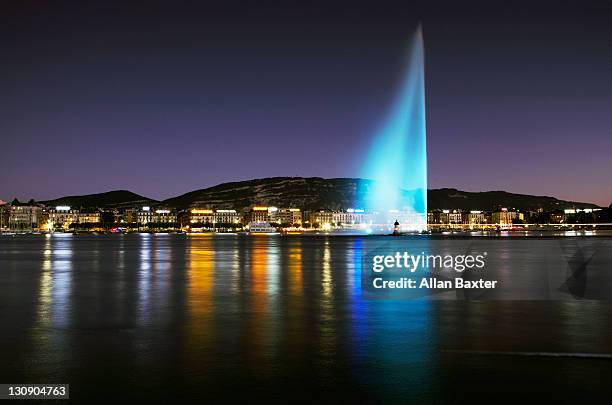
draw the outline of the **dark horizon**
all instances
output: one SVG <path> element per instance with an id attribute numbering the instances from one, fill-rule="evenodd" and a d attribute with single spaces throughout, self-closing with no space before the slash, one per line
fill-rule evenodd
<path id="1" fill-rule="evenodd" d="M 5 60 L 0 68 L 2 155 L 0 166 L 0 199 L 43 200 L 123 189 L 158 200 L 231 181 L 276 176 L 323 177 L 358 177 L 372 136 L 389 111 L 405 66 L 408 42 L 418 22 L 422 23 L 425 41 L 429 189 L 454 188 L 464 191 L 502 190 L 519 194 L 554 196 L 559 199 L 608 206 L 612 200 L 612 188 L 608 178 L 612 168 L 612 91 L 611 6 L 602 1 L 568 2 L 546 1 L 534 6 L 524 1 L 511 4 L 471 1 L 453 5 L 385 1 L 377 4 L 349 2 L 230 2 L 223 4 L 200 2 L 136 2 L 128 4 L 29 1 L 0 5 L 0 46 Z"/>
<path id="2" fill-rule="evenodd" d="M 251 179 L 240 180 L 221 183 L 200 189 L 190 190 L 186 192 L 171 196 L 162 200 L 159 200 L 149 196 L 141 194 L 125 188 L 106 190 L 85 194 L 68 194 L 49 198 L 35 199 L 36 202 L 42 202 L 58 200 L 66 198 L 76 198 L 91 195 L 104 194 L 116 192 L 131 192 L 145 198 L 153 200 L 159 203 L 162 203 L 167 200 L 184 196 L 184 195 L 210 188 L 226 184 L 248 182 L 260 180 L 264 180 L 267 178 L 253 178 Z M 428 188 L 428 192 L 444 189 L 449 189 L 467 193 L 494 193 L 499 192 L 517 195 L 521 195 L 546 198 L 548 197 L 557 198 L 558 200 L 583 204 L 597 204 L 589 201 L 568 200 L 560 199 L 555 196 L 536 194 L 530 194 L 516 193 L 506 190 L 468 190 L 458 189 L 455 187 L 441 187 L 439 188 Z M 273 176 L 268 179 L 279 178 L 292 178 L 289 176 Z M 18 199 L 21 203 L 29 201 L 30 197 L 25 199 Z M 343 179 L 345 178 L 322 178 L 328 180 Z M 9 203 L 15 199 L 11 197 L 11 199 L 4 201 Z M 608 205 L 598 205 L 603 208 L 608 207 Z M 359 179 L 364 180 L 363 178 L 351 178 L 354 179 Z M 322 177 L 313 177 L 317 179 Z M 302 179 L 306 177 L 298 177 Z"/>

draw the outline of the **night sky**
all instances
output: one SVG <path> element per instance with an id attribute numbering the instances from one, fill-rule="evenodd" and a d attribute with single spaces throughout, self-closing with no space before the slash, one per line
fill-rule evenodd
<path id="1" fill-rule="evenodd" d="M 500 190 L 606 204 L 612 201 L 612 7 L 610 2 L 569 1 L 540 3 L 536 9 L 527 2 L 418 2 L 246 1 L 182 2 L 127 1 L 95 2 L 39 1 L 2 1 L 0 8 L 0 199 L 44 199 L 124 188 L 159 200 L 223 182 L 273 176 L 357 177 L 372 136 L 388 112 L 406 66 L 407 47 L 418 22 L 422 22 L 425 42 L 429 188 L 453 187 L 469 191 Z"/>

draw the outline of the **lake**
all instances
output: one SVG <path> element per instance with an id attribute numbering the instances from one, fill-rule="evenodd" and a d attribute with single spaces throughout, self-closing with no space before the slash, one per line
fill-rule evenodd
<path id="1" fill-rule="evenodd" d="M 501 266 L 499 272 L 516 291 L 528 291 L 525 296 L 500 293 L 490 296 L 459 296 L 455 291 L 413 299 L 370 298 L 362 290 L 363 257 L 390 244 L 410 246 L 430 243 L 431 238 L 407 238 L 335 236 L 149 235 L 52 235 L 0 237 L 0 383 L 69 383 L 72 400 L 233 400 L 340 401 L 345 400 L 446 402 L 533 398 L 533 393 L 543 393 L 551 400 L 574 401 L 612 392 L 612 311 L 607 290 L 612 287 L 609 238 L 537 238 L 546 248 L 547 264 L 536 242 L 522 238 L 488 241 L 489 257 L 515 258 L 512 277 Z M 568 275 L 587 289 L 561 288 Z M 545 293 L 533 287 L 544 274 L 549 283 Z M 479 244 L 466 249 L 482 249 Z"/>

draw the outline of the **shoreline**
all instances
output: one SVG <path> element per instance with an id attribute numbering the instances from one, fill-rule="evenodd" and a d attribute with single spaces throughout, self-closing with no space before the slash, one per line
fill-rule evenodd
<path id="1" fill-rule="evenodd" d="M 287 233 L 253 234 L 246 232 L 221 232 L 189 233 L 172 231 L 166 232 L 78 232 L 74 233 L 68 232 L 39 233 L 35 232 L 0 232 L 0 237 L 65 237 L 80 236 L 95 237 L 144 235 L 155 236 L 179 236 L 191 238 L 214 237 L 227 237 L 231 236 L 261 238 L 290 237 L 323 237 L 344 238 L 349 237 L 372 238 L 379 238 L 383 237 L 393 239 L 408 240 L 412 239 L 447 240 L 490 239 L 502 240 L 513 239 L 557 239 L 580 238 L 601 238 L 612 237 L 612 230 L 602 230 L 600 231 L 540 231 L 518 232 L 483 232 L 479 231 L 465 232 L 455 232 L 447 234 L 434 233 L 393 235 L 389 234 L 373 234 L 321 232 Z"/>

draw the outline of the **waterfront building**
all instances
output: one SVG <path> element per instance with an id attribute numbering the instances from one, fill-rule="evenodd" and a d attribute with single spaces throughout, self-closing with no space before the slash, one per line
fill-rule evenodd
<path id="1" fill-rule="evenodd" d="M 215 222 L 214 217 L 214 212 L 212 209 L 196 208 L 192 208 L 189 212 L 190 214 L 189 219 L 190 227 L 194 224 L 199 225 L 204 225 L 211 226 Z"/>
<path id="2" fill-rule="evenodd" d="M 311 211 L 309 210 L 303 210 L 301 214 L 301 221 L 305 226 L 310 224 L 310 219 Z"/>
<path id="3" fill-rule="evenodd" d="M 333 220 L 333 212 L 324 210 L 320 210 L 318 211 L 314 211 L 310 212 L 309 223 L 314 227 L 330 227 Z"/>
<path id="4" fill-rule="evenodd" d="M 549 222 L 551 223 L 560 224 L 565 222 L 565 215 L 564 211 L 560 210 L 556 210 L 549 213 Z"/>
<path id="5" fill-rule="evenodd" d="M 565 209 L 564 211 L 565 221 L 568 223 L 594 223 L 602 221 L 604 214 L 600 208 L 573 208 L 571 209 Z"/>
<path id="6" fill-rule="evenodd" d="M 73 209 L 69 206 L 57 206 L 54 208 L 49 210 L 49 230 L 59 229 L 68 230 L 73 223 L 78 223 L 78 216 L 79 210 Z"/>
<path id="7" fill-rule="evenodd" d="M 461 211 L 459 210 L 450 210 L 446 209 L 441 211 L 439 215 L 441 225 L 442 224 L 462 224 L 463 222 L 463 216 Z"/>
<path id="8" fill-rule="evenodd" d="M 0 201 L 0 230 L 7 229 L 8 227 L 10 212 L 10 205 L 5 202 L 1 200 Z"/>
<path id="9" fill-rule="evenodd" d="M 123 218 L 125 223 L 129 224 L 133 224 L 138 223 L 138 209 L 133 208 L 129 208 L 124 210 Z"/>
<path id="10" fill-rule="evenodd" d="M 268 209 L 268 221 L 271 223 L 275 224 L 279 224 L 280 222 L 279 216 L 278 213 L 278 208 L 273 206 L 269 206 Z"/>
<path id="11" fill-rule="evenodd" d="M 524 213 L 514 210 L 510 210 L 506 208 L 500 208 L 499 210 L 492 213 L 492 223 L 499 225 L 511 225 L 513 222 L 524 221 L 525 217 Z"/>
<path id="12" fill-rule="evenodd" d="M 467 216 L 467 223 L 470 225 L 475 225 L 486 224 L 487 222 L 487 216 L 485 212 L 477 210 L 471 210 Z"/>
<path id="13" fill-rule="evenodd" d="M 80 224 L 97 224 L 101 223 L 101 215 L 100 210 L 80 210 L 77 214 L 77 222 Z"/>
<path id="14" fill-rule="evenodd" d="M 242 216 L 236 210 L 230 209 L 225 209 L 221 210 L 217 210 L 214 212 L 213 221 L 216 224 L 225 225 L 232 224 L 239 225 L 242 221 Z"/>
<path id="15" fill-rule="evenodd" d="M 153 216 L 153 212 L 150 206 L 143 206 L 137 213 L 137 221 L 139 226 L 143 226 L 147 224 L 152 221 Z"/>
<path id="16" fill-rule="evenodd" d="M 434 209 L 430 211 L 428 211 L 427 220 L 428 224 L 441 224 L 442 220 L 441 216 L 442 214 L 442 210 L 438 209 Z"/>
<path id="17" fill-rule="evenodd" d="M 387 213 L 389 220 L 395 222 L 399 222 L 400 229 L 409 229 L 413 230 L 418 228 L 426 219 L 423 214 L 417 212 L 405 210 L 391 210 Z M 369 214 L 367 212 L 364 220 L 371 223 L 370 219 Z"/>
<path id="18" fill-rule="evenodd" d="M 336 211 L 332 212 L 332 218 L 331 222 L 336 226 L 341 227 L 358 225 L 366 223 L 366 212 L 362 209 L 348 209 L 345 211 Z"/>
<path id="19" fill-rule="evenodd" d="M 276 212 L 276 207 L 260 206 L 252 206 L 245 209 L 245 223 L 258 222 L 273 222 L 269 213 L 271 211 L 270 208 L 272 208 L 275 210 L 272 212 Z"/>
<path id="20" fill-rule="evenodd" d="M 115 224 L 125 223 L 124 218 L 124 212 L 119 210 L 120 209 L 113 209 L 109 211 L 112 213 L 112 220 L 113 220 Z M 101 218 L 102 222 L 104 222 L 104 218 L 101 214 Z"/>
<path id="21" fill-rule="evenodd" d="M 151 216 L 150 222 L 158 224 L 175 224 L 177 221 L 177 215 L 170 210 L 166 209 L 156 209 Z"/>
<path id="22" fill-rule="evenodd" d="M 299 225 L 303 224 L 302 223 L 302 214 L 299 208 L 282 208 L 277 211 L 278 219 L 279 224 Z"/>
<path id="23" fill-rule="evenodd" d="M 30 203 L 21 203 L 16 200 L 11 203 L 8 222 L 10 230 L 21 231 L 36 231 L 43 227 L 46 222 L 42 207 L 32 202 Z"/>

